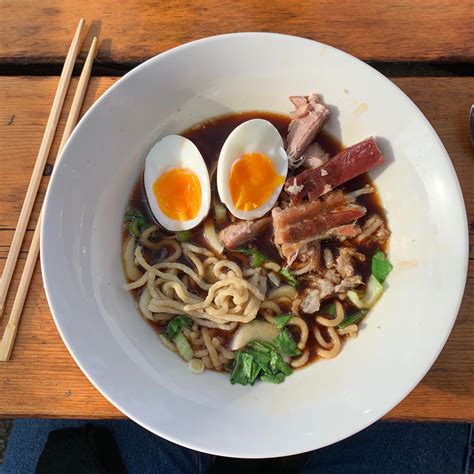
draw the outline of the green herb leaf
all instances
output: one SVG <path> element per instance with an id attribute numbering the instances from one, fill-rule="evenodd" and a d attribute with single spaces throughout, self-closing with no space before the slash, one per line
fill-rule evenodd
<path id="1" fill-rule="evenodd" d="M 185 230 L 187 231 L 180 231 L 176 232 L 176 236 L 178 241 L 183 242 L 190 240 L 193 234 L 192 233 L 190 230 Z"/>
<path id="2" fill-rule="evenodd" d="M 368 310 L 360 310 L 350 315 L 346 316 L 342 322 L 337 326 L 340 330 L 341 329 L 345 328 L 350 325 L 359 323 L 364 317 L 368 312 Z"/>
<path id="3" fill-rule="evenodd" d="M 382 251 L 379 250 L 373 255 L 371 265 L 371 270 L 372 274 L 376 277 L 379 282 L 383 284 L 385 280 L 393 268 L 392 264 L 388 260 L 385 255 Z"/>
<path id="4" fill-rule="evenodd" d="M 190 318 L 183 316 L 177 316 L 168 323 L 166 331 L 166 335 L 170 340 L 174 340 L 176 336 L 181 330 L 184 327 L 189 327 L 192 325 L 192 321 Z"/>
<path id="5" fill-rule="evenodd" d="M 271 352 L 265 353 L 259 352 L 255 350 L 250 349 L 246 349 L 245 352 L 253 357 L 254 362 L 263 372 L 267 373 L 271 373 L 270 363 L 271 359 Z"/>
<path id="6" fill-rule="evenodd" d="M 275 374 L 279 372 L 283 373 L 286 376 L 291 374 L 292 372 L 291 368 L 286 364 L 281 356 L 278 352 L 273 351 L 270 355 L 270 367 L 273 373 Z"/>
<path id="7" fill-rule="evenodd" d="M 298 281 L 293 273 L 287 268 L 282 268 L 279 273 L 286 281 L 288 284 L 296 288 L 298 285 Z"/>
<path id="8" fill-rule="evenodd" d="M 293 314 L 291 313 L 285 313 L 287 314 L 283 314 L 274 318 L 275 324 L 278 329 L 282 329 L 286 326 L 289 321 L 293 316 Z"/>
<path id="9" fill-rule="evenodd" d="M 252 355 L 246 352 L 238 351 L 236 357 L 235 364 L 230 377 L 231 384 L 238 384 L 245 385 L 254 383 L 260 372 L 260 367 L 255 363 Z"/>
<path id="10" fill-rule="evenodd" d="M 270 344 L 269 343 L 257 340 L 253 340 L 255 341 L 250 342 L 247 347 L 261 353 L 268 353 L 274 350 L 274 347 Z"/>
<path id="11" fill-rule="evenodd" d="M 260 376 L 260 380 L 264 382 L 276 384 L 280 384 L 284 381 L 286 377 L 285 376 L 282 372 L 279 372 L 275 374 L 263 374 Z"/>
<path id="12" fill-rule="evenodd" d="M 138 237 L 146 226 L 147 225 L 146 220 L 143 214 L 139 210 L 134 208 L 130 208 L 125 214 L 125 222 L 128 223 L 129 232 L 134 235 Z"/>
<path id="13" fill-rule="evenodd" d="M 298 348 L 296 343 L 293 338 L 290 332 L 285 328 L 278 336 L 273 339 L 272 343 L 279 351 L 285 355 L 292 356 L 296 356 L 301 354 L 301 352 Z"/>

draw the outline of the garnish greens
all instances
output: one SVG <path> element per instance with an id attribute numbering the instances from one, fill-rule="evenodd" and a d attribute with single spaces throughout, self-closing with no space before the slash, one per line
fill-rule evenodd
<path id="1" fill-rule="evenodd" d="M 282 329 L 286 326 L 289 321 L 293 316 L 293 314 L 291 313 L 285 313 L 287 314 L 283 314 L 274 318 L 275 324 L 278 329 Z"/>
<path id="2" fill-rule="evenodd" d="M 251 267 L 256 268 L 260 267 L 266 262 L 271 262 L 271 260 L 255 248 L 250 247 L 246 246 L 241 246 L 236 249 L 236 251 L 244 254 L 251 257 Z M 298 282 L 294 274 L 287 268 L 283 268 L 277 273 L 290 285 L 294 287 L 298 287 Z"/>
<path id="3" fill-rule="evenodd" d="M 125 214 L 125 222 L 128 223 L 128 228 L 130 233 L 138 237 L 146 226 L 147 225 L 146 220 L 143 214 L 139 210 L 134 208 L 130 208 Z"/>
<path id="4" fill-rule="evenodd" d="M 250 343 L 243 349 L 237 352 L 235 362 L 231 373 L 230 380 L 232 384 L 253 385 L 257 379 L 265 382 L 279 384 L 285 380 L 286 376 L 291 375 L 292 370 L 288 364 L 284 361 L 283 356 L 292 356 L 301 354 L 289 331 L 285 329 L 270 343 L 257 340 Z M 287 323 L 293 315 L 282 315 L 280 321 Z"/>
<path id="5" fill-rule="evenodd" d="M 166 330 L 166 335 L 168 339 L 173 340 L 180 331 L 185 327 L 189 327 L 192 325 L 192 321 L 190 318 L 183 316 L 175 316 L 168 324 Z"/>
<path id="6" fill-rule="evenodd" d="M 294 287 L 298 287 L 298 282 L 294 274 L 287 268 L 282 268 L 279 273 L 287 282 L 290 285 Z"/>
<path id="7" fill-rule="evenodd" d="M 394 267 L 388 260 L 385 255 L 382 251 L 378 250 L 372 258 L 371 267 L 371 272 L 380 283 L 383 284 L 385 280 Z"/>
<path id="8" fill-rule="evenodd" d="M 177 240 L 181 242 L 185 242 L 191 239 L 191 238 L 193 234 L 190 230 L 187 230 L 183 231 L 177 231 L 176 234 Z"/>
<path id="9" fill-rule="evenodd" d="M 381 296 L 384 290 L 383 283 L 393 268 L 392 264 L 388 260 L 382 251 L 378 250 L 373 256 L 371 264 L 371 269 L 372 273 L 369 278 L 367 284 L 365 293 L 362 297 L 355 291 L 352 290 L 347 293 L 349 299 L 358 309 L 371 309 Z"/>

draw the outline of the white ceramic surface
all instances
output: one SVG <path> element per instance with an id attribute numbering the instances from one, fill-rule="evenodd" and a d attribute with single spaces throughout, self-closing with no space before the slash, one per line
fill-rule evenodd
<path id="1" fill-rule="evenodd" d="M 448 155 L 432 127 L 418 109 L 396 86 L 369 66 L 332 47 L 300 38 L 271 34 L 247 33 L 214 37 L 181 46 L 149 60 L 126 75 L 98 100 L 77 126 L 57 164 L 48 190 L 42 232 L 41 259 L 45 288 L 55 322 L 72 356 L 97 389 L 126 415 L 158 435 L 185 446 L 210 453 L 243 457 L 269 457 L 298 453 L 334 443 L 373 423 L 400 402 L 419 382 L 432 365 L 446 341 L 458 312 L 466 279 L 468 246 L 466 216 L 460 187 Z M 389 256 L 394 265 L 385 294 L 364 324 L 358 338 L 348 343 L 337 359 L 319 362 L 294 374 L 279 386 L 260 383 L 253 387 L 231 386 L 226 376 L 210 372 L 195 377 L 179 359 L 160 344 L 155 334 L 138 314 L 131 297 L 121 289 L 124 280 L 120 260 L 120 227 L 126 200 L 151 145 L 165 134 L 176 133 L 205 118 L 229 112 L 261 109 L 287 113 L 291 108 L 287 96 L 319 91 L 333 111 L 327 128 L 348 146 L 370 135 L 377 136 L 387 162 L 373 173 L 386 207 L 392 233 Z"/>

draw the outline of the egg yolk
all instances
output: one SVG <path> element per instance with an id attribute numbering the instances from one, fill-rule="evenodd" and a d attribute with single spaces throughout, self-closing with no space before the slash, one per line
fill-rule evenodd
<path id="1" fill-rule="evenodd" d="M 243 155 L 233 163 L 229 178 L 229 185 L 231 197 L 235 208 L 242 211 L 249 211 L 258 208 L 267 201 L 278 186 L 282 185 L 284 181 L 284 177 L 277 174 L 272 160 L 263 154 L 255 152 L 256 153 L 248 153 Z"/>
<path id="2" fill-rule="evenodd" d="M 201 201 L 202 195 L 200 182 L 197 175 L 192 171 L 185 169 L 171 169 L 162 174 L 153 184 L 153 193 L 162 212 L 168 217 L 174 220 L 180 221 L 184 221 L 192 219 L 196 217 L 201 206 Z"/>

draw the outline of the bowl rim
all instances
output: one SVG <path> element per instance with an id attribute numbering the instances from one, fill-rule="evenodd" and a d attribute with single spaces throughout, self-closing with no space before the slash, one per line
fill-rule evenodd
<path id="1" fill-rule="evenodd" d="M 269 38 L 273 37 L 300 41 L 318 45 L 343 55 L 354 61 L 384 82 L 388 82 L 393 87 L 398 90 L 399 94 L 416 115 L 418 119 L 423 120 L 443 152 L 450 170 L 451 177 L 456 188 L 456 194 L 453 198 L 459 206 L 463 207 L 463 232 L 458 243 L 463 249 L 463 284 L 451 295 L 453 312 L 446 319 L 443 341 L 436 350 L 432 358 L 414 379 L 413 383 L 397 397 L 397 402 L 391 406 L 367 417 L 366 422 L 359 425 L 356 430 L 346 430 L 345 434 L 318 447 L 318 449 L 342 440 L 366 428 L 383 417 L 400 403 L 421 381 L 431 368 L 439 356 L 447 341 L 457 318 L 464 294 L 468 271 L 469 249 L 469 235 L 466 209 L 460 184 L 454 166 L 444 145 L 431 123 L 419 108 L 397 85 L 374 68 L 363 61 L 340 49 L 314 40 L 286 34 L 266 32 L 235 32 L 207 37 L 183 44 L 158 54 L 150 58 L 132 69 L 119 79 L 101 95 L 87 111 L 74 129 L 61 154 L 56 161 L 57 165 L 68 150 L 71 140 L 78 132 L 83 121 L 87 120 L 89 116 L 107 100 L 108 95 L 128 79 L 161 58 L 204 44 L 239 38 Z M 45 258 L 46 253 L 45 232 L 47 219 L 41 219 L 41 242 L 40 247 L 41 267 L 44 289 L 50 310 L 57 328 L 66 347 L 76 363 L 87 378 L 103 397 L 127 417 L 152 432 L 172 442 L 187 448 L 196 450 L 214 455 L 248 458 L 271 458 L 297 454 L 308 451 L 289 448 L 284 451 L 274 452 L 264 452 L 260 455 L 251 454 L 247 455 L 238 450 L 234 451 L 219 448 L 211 449 L 203 443 L 189 443 L 184 439 L 180 439 L 163 431 L 158 427 L 151 427 L 146 420 L 131 414 L 113 397 L 106 393 L 107 389 L 103 388 L 99 380 L 95 380 L 88 372 L 80 361 L 80 354 L 72 348 L 70 342 L 61 329 L 60 318 L 55 312 L 53 291 L 47 274 Z M 48 186 L 44 201 L 44 216 L 48 214 L 49 203 L 52 199 L 52 186 Z M 54 180 L 58 166 L 55 165 L 50 179 Z"/>

